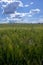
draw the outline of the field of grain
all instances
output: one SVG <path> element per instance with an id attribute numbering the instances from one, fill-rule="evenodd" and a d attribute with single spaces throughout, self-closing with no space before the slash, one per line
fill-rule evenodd
<path id="1" fill-rule="evenodd" d="M 43 24 L 0 24 L 0 65 L 43 65 Z"/>

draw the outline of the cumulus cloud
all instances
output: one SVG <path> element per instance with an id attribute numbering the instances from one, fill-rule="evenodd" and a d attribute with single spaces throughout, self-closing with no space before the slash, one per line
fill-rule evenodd
<path id="1" fill-rule="evenodd" d="M 33 15 L 40 12 L 40 9 L 31 9 L 29 13 L 29 14 Z"/>
<path id="2" fill-rule="evenodd" d="M 17 8 L 19 7 L 23 7 L 23 3 L 21 1 L 17 0 L 1 0 L 3 12 L 5 14 L 9 14 L 14 13 Z"/>
<path id="3" fill-rule="evenodd" d="M 16 11 L 14 12 L 16 13 L 10 14 L 10 18 L 20 18 L 18 17 L 22 18 L 26 16 L 27 14 L 30 18 L 31 16 L 28 11 L 28 13 L 23 13 L 25 12 L 21 13 Z"/>
<path id="4" fill-rule="evenodd" d="M 13 0 L 0 0 L 0 2 L 4 2 L 7 3 L 5 2 L 10 3 L 15 1 Z"/>
<path id="5" fill-rule="evenodd" d="M 24 20 L 25 19 L 26 21 L 25 17 L 29 17 L 27 18 L 31 17 L 30 18 L 34 15 L 39 13 L 40 11 L 40 9 L 36 8 L 37 9 L 32 9 L 28 12 L 24 12 L 24 11 L 20 13 L 21 12 L 17 12 L 17 8 L 21 7 L 24 8 L 28 8 L 29 6 L 34 4 L 34 2 L 30 2 L 30 4 L 26 4 L 24 5 L 22 1 L 18 0 L 0 0 L 0 1 L 2 4 L 3 13 L 2 11 L 3 16 L 4 14 L 8 15 L 7 19 L 6 20 L 10 21 L 14 20 L 15 21 L 19 21 L 20 20 L 21 22 L 22 18 Z M 4 21 L 5 21 L 5 20 L 4 19 Z"/>
<path id="6" fill-rule="evenodd" d="M 2 5 L 2 7 L 6 7 L 8 4 L 18 1 L 16 0 L 0 0 L 0 2 Z"/>
<path id="7" fill-rule="evenodd" d="M 15 12 L 14 14 L 10 14 L 10 18 L 19 18 L 19 19 L 25 16 L 25 13 L 21 13 Z"/>
<path id="8" fill-rule="evenodd" d="M 24 17 L 25 19 L 25 16 L 31 17 L 36 14 L 40 12 L 40 9 L 32 9 L 27 13 L 22 12 L 24 13 L 22 13 L 15 11 L 15 13 L 9 15 L 11 16 L 8 17 L 13 18 L 18 18 L 22 19 Z"/>
<path id="9" fill-rule="evenodd" d="M 10 21 L 14 20 L 12 21 L 22 21 L 22 18 L 24 21 L 25 17 L 31 17 L 36 14 L 40 12 L 40 9 L 32 9 L 27 13 L 23 13 L 25 12 L 21 13 L 16 11 L 13 13 L 9 14 L 8 20 Z"/>
<path id="10" fill-rule="evenodd" d="M 4 13 L 6 14 L 10 14 L 15 12 L 16 8 L 17 8 L 19 3 L 18 2 L 14 2 L 9 4 L 4 8 Z"/>
<path id="11" fill-rule="evenodd" d="M 28 15 L 30 17 L 32 16 L 28 14 L 30 13 L 20 13 L 16 11 L 15 12 L 15 13 L 9 15 L 8 19 L 10 22 L 14 21 L 18 22 L 23 20 L 23 18 L 26 18 L 24 17 Z"/>
<path id="12" fill-rule="evenodd" d="M 22 1 L 18 0 L 1 0 L 1 2 L 7 3 L 2 5 L 3 12 L 1 13 L 7 14 L 11 14 L 15 12 L 18 7 L 28 7 L 32 4 L 34 3 L 32 1 L 29 6 L 29 4 L 24 5 Z M 24 17 L 24 14 L 23 15 Z"/>
<path id="13" fill-rule="evenodd" d="M 24 6 L 22 2 L 21 1 L 17 1 L 15 2 L 19 2 L 19 7 L 23 7 Z"/>

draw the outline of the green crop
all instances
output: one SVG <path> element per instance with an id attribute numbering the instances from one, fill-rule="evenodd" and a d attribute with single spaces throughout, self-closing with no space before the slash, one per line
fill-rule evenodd
<path id="1" fill-rule="evenodd" d="M 26 24 L 19 24 L 21 25 L 17 24 L 14 24 L 10 25 L 12 24 L 8 24 L 6 25 L 0 25 L 0 65 L 43 65 L 43 25 L 41 24 L 30 24 L 32 25 Z"/>

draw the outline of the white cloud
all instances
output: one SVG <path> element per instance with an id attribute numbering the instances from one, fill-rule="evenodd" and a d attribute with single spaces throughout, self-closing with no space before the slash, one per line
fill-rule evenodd
<path id="1" fill-rule="evenodd" d="M 29 14 L 33 15 L 40 12 L 40 9 L 31 9 L 29 13 Z"/>
<path id="2" fill-rule="evenodd" d="M 10 20 L 12 20 L 16 22 L 17 23 L 29 23 L 28 20 L 29 17 L 32 17 L 33 16 L 28 13 L 20 13 L 16 11 L 15 12 L 14 14 L 10 14 L 9 19 Z M 20 16 L 16 18 L 17 15 L 18 15 Z M 27 19 L 24 17 L 28 17 Z M 20 17 L 22 18 L 19 18 Z"/>
<path id="3" fill-rule="evenodd" d="M 15 2 L 19 2 L 20 7 L 22 5 L 24 4 L 20 1 L 18 0 L 0 0 L 1 4 L 3 2 L 7 4 L 2 4 L 2 7 L 5 7 L 9 4 Z"/>
<path id="4" fill-rule="evenodd" d="M 20 1 L 16 1 L 19 2 L 19 7 L 23 7 L 23 3 Z"/>
<path id="5" fill-rule="evenodd" d="M 16 15 L 18 15 L 23 18 L 24 17 L 26 16 L 31 17 L 35 14 L 39 13 L 40 11 L 40 9 L 32 9 L 27 13 L 20 13 L 16 11 L 14 12 L 16 13 L 10 14 L 10 18 L 16 17 Z"/>
<path id="6" fill-rule="evenodd" d="M 39 13 L 40 11 L 40 9 L 33 9 L 32 11 Z"/>
<path id="7" fill-rule="evenodd" d="M 19 15 L 21 17 L 29 16 L 29 17 L 33 16 L 28 13 L 20 13 L 16 11 L 14 12 L 16 13 L 10 14 L 10 18 L 13 18 L 17 16 L 15 15 Z"/>
<path id="8" fill-rule="evenodd" d="M 18 0 L 0 0 L 0 2 L 4 2 L 8 4 L 12 3 L 13 2 L 19 2 L 19 7 L 28 7 L 33 4 L 35 3 L 33 2 L 32 2 L 29 4 L 24 5 L 22 1 Z M 3 7 L 6 7 L 6 5 L 3 5 Z"/>
<path id="9" fill-rule="evenodd" d="M 5 2 L 10 3 L 15 1 L 13 0 L 0 0 L 0 2 L 4 2 L 7 3 Z"/>
<path id="10" fill-rule="evenodd" d="M 24 7 L 29 7 L 31 5 L 26 4 L 28 5 L 24 5 Z"/>
<path id="11" fill-rule="evenodd" d="M 6 7 L 8 5 L 2 5 L 2 7 Z"/>
<path id="12" fill-rule="evenodd" d="M 5 15 L 6 14 L 10 14 L 15 12 L 19 5 L 19 2 L 14 2 L 7 5 L 7 6 L 3 8 L 4 10 Z"/>
<path id="13" fill-rule="evenodd" d="M 1 0 L 0 2 L 3 2 L 7 4 L 2 4 L 2 9 L 3 9 L 3 12 L 2 13 L 6 13 L 6 14 L 14 13 L 15 11 L 18 7 L 23 7 L 24 6 L 23 3 L 20 1 L 19 0 Z M 13 11 L 11 12 L 11 11 Z M 16 6 L 16 7 L 15 6 Z M 14 7 L 15 7 L 15 8 Z"/>
<path id="14" fill-rule="evenodd" d="M 12 18 L 15 17 L 15 12 L 14 14 L 10 14 L 11 19 Z"/>
<path id="15" fill-rule="evenodd" d="M 8 4 L 12 3 L 13 2 L 19 2 L 19 6 L 22 7 L 23 7 L 23 3 L 19 0 L 0 0 L 0 2 L 4 2 Z M 3 6 L 5 7 L 4 4 Z"/>
<path id="16" fill-rule="evenodd" d="M 30 14 L 28 14 L 28 17 L 32 17 L 32 15 Z"/>
<path id="17" fill-rule="evenodd" d="M 12 12 L 12 13 L 9 14 L 9 17 L 8 16 L 6 20 L 7 20 L 7 23 L 9 20 L 17 20 L 18 21 L 21 20 L 23 17 L 26 20 L 25 17 L 27 16 L 29 18 L 29 17 L 32 17 L 34 14 L 36 14 L 40 12 L 40 9 L 37 8 L 36 9 L 32 9 L 28 13 L 24 13 L 24 12 L 21 13 L 16 11 L 16 9 L 14 9 L 15 5 L 14 5 L 14 2 L 18 2 L 19 4 L 17 5 L 17 3 L 16 3 L 17 7 L 29 7 L 30 5 L 34 4 L 34 2 L 32 2 L 30 4 L 27 4 L 25 5 L 23 4 L 23 2 L 19 0 L 1 0 L 0 2 L 5 2 L 6 3 L 7 2 L 7 4 L 2 4 L 2 9 L 3 9 L 3 12 L 2 13 L 4 13 L 5 12 L 6 13 L 6 11 L 9 11 L 7 13 Z M 40 21 L 43 21 L 41 18 Z M 5 21 L 4 19 L 3 21 Z M 21 18 L 18 18 L 21 17 Z M 4 9 L 4 8 L 6 8 Z M 4 10 L 6 10 L 4 11 Z M 18 16 L 16 17 L 16 16 Z"/>
<path id="18" fill-rule="evenodd" d="M 33 2 L 32 2 L 29 4 L 24 5 L 24 7 L 28 7 L 32 5 L 33 4 L 35 3 Z"/>

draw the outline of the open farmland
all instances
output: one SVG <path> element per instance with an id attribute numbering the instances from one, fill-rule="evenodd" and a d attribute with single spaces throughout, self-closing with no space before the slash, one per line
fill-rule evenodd
<path id="1" fill-rule="evenodd" d="M 0 65 L 43 65 L 43 24 L 0 24 Z"/>

